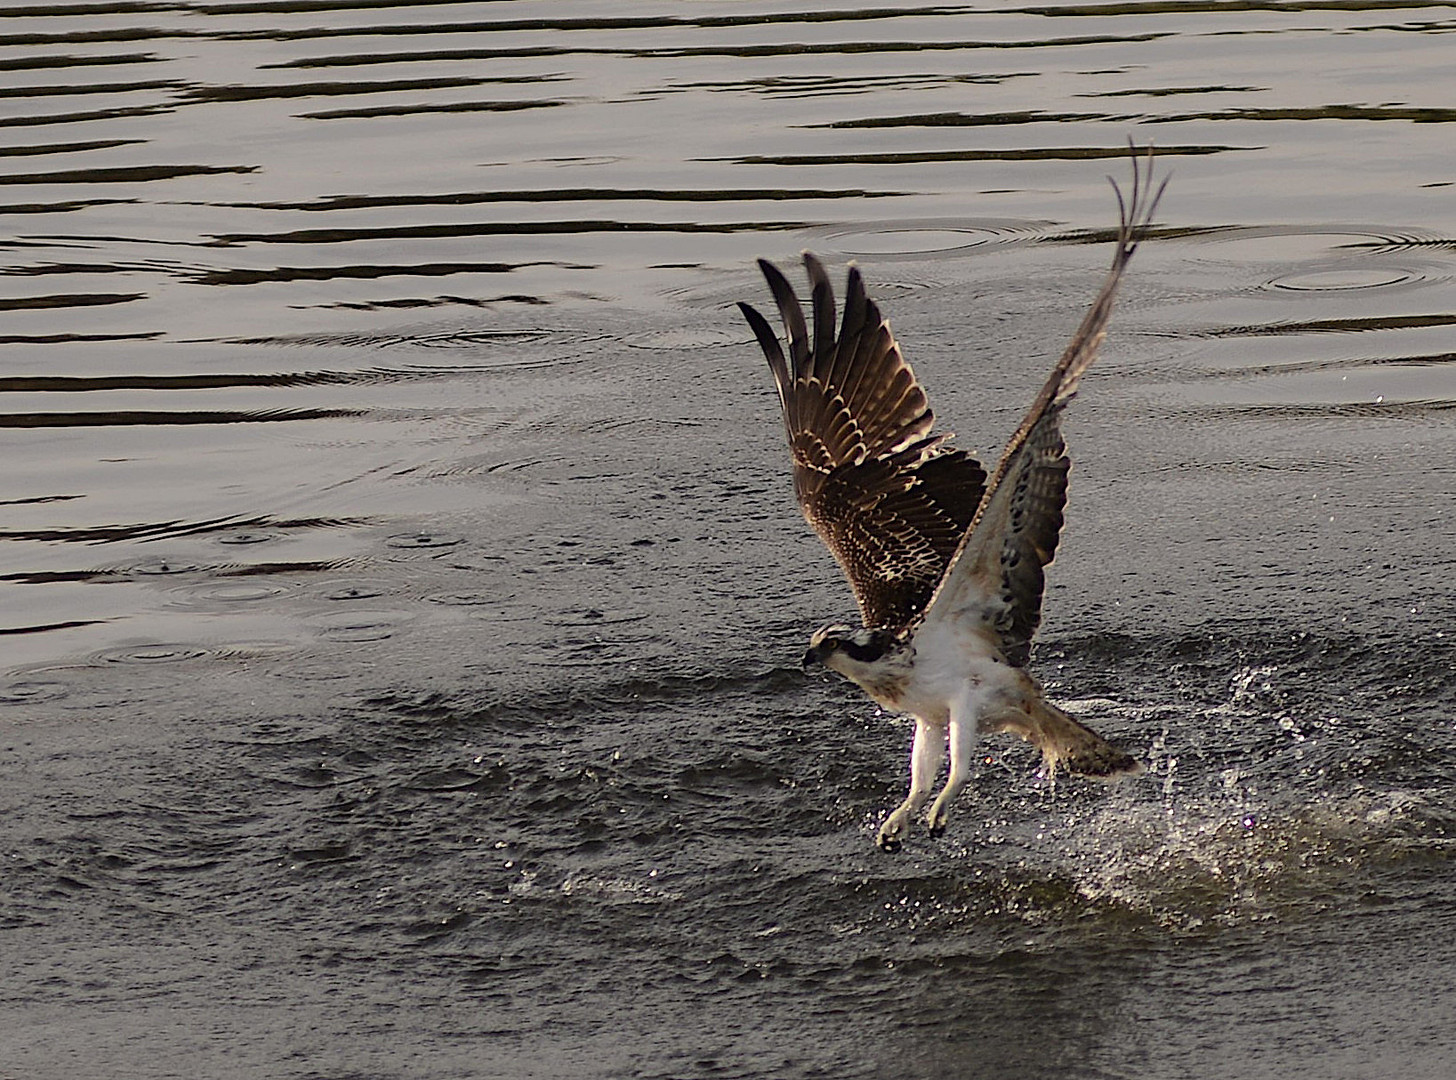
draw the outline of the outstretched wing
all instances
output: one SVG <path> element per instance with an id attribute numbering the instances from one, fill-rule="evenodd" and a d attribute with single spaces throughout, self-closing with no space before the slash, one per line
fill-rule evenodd
<path id="1" fill-rule="evenodd" d="M 850 267 L 842 322 L 835 336 L 835 300 L 824 266 L 807 252 L 803 258 L 812 289 L 812 338 L 797 296 L 781 272 L 765 259 L 758 262 L 777 304 L 787 334 L 788 358 L 767 321 L 750 305 L 740 304 L 775 377 L 793 462 L 795 490 L 803 513 L 838 561 L 854 590 L 865 625 L 900 628 L 920 613 L 970 523 L 982 495 L 985 472 L 971 455 L 945 446 L 950 436 L 933 434 L 934 418 L 926 397 L 876 305 L 868 299 L 858 268 Z"/>
<path id="2" fill-rule="evenodd" d="M 1081 375 L 1093 361 L 1104 338 L 1119 284 L 1167 184 L 1152 186 L 1152 154 L 1143 169 L 1135 159 L 1131 196 L 1127 202 L 1114 182 L 1121 219 L 1111 269 L 1076 334 L 1005 449 L 971 524 L 922 614 L 922 620 L 948 618 L 984 621 L 998 635 L 1005 657 L 1022 667 L 1028 662 L 1031 639 L 1040 622 L 1045 567 L 1053 559 L 1062 525 L 1069 461 L 1059 425 L 1060 414 L 1076 392 Z"/>

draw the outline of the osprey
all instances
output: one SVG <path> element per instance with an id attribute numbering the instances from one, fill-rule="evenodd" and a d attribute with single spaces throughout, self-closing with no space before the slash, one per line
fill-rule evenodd
<path id="1" fill-rule="evenodd" d="M 863 626 L 827 625 L 812 636 L 803 666 L 822 665 L 855 682 L 883 707 L 915 717 L 908 795 L 879 828 L 877 844 L 894 852 L 928 800 L 949 748 L 949 775 L 925 818 L 931 836 L 943 832 L 951 804 L 967 780 L 979 733 L 1011 732 L 1039 746 L 1050 774 L 1060 766 L 1075 774 L 1107 778 L 1140 771 L 1137 761 L 1047 701 L 1027 669 L 1032 636 L 1039 625 L 1045 567 L 1054 556 L 1063 517 L 1069 462 L 1058 420 L 1104 339 L 1117 288 L 1167 182 L 1153 190 L 1151 155 L 1145 172 L 1134 162 L 1131 198 L 1113 183 L 1121 218 L 1110 271 L 1077 331 L 989 476 L 972 455 L 949 446 L 950 433 L 936 433 L 928 400 L 854 265 L 849 267 L 846 302 L 836 336 L 836 303 L 824 266 L 808 252 L 803 257 L 811 289 L 812 329 L 789 282 L 773 264 L 759 260 L 787 334 L 787 359 L 774 331 L 757 309 L 739 304 L 773 372 L 793 461 L 794 485 L 800 508 L 842 567 L 856 596 Z"/>

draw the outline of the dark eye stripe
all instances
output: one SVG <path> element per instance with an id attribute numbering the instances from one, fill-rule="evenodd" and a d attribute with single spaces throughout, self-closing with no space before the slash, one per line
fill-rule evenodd
<path id="1" fill-rule="evenodd" d="M 846 639 L 840 642 L 840 647 L 852 658 L 859 662 L 865 663 L 872 662 L 880 658 L 886 650 L 883 641 L 873 640 L 865 645 L 860 645 L 854 641 Z"/>

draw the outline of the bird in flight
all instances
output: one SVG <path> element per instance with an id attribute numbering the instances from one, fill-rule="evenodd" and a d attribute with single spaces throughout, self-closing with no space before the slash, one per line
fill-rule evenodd
<path id="1" fill-rule="evenodd" d="M 1011 732 L 1037 745 L 1052 776 L 1059 767 L 1078 775 L 1110 778 L 1141 771 L 1135 759 L 1047 701 L 1027 669 L 1032 637 L 1040 622 L 1045 568 L 1053 559 L 1061 528 L 1070 462 L 1058 421 L 1104 339 L 1118 287 L 1167 183 L 1153 186 L 1151 153 L 1144 166 L 1135 157 L 1129 198 L 1114 181 L 1120 220 L 1111 267 L 1090 309 L 989 476 L 971 453 L 949 446 L 950 433 L 936 433 L 929 401 L 854 265 L 849 268 L 846 299 L 837 334 L 835 296 L 823 265 L 807 251 L 803 257 L 811 290 L 810 324 L 790 283 L 771 262 L 758 260 L 786 328 L 787 356 L 768 321 L 750 305 L 739 303 L 775 378 L 792 459 L 795 491 L 802 512 L 841 566 L 856 596 L 863 625 L 828 624 L 812 636 L 803 666 L 821 665 L 855 682 L 881 706 L 915 717 L 908 795 L 880 826 L 876 843 L 887 851 L 897 850 L 929 799 L 949 749 L 949 774 L 924 819 L 931 835 L 943 833 L 951 804 L 966 782 L 980 732 Z"/>

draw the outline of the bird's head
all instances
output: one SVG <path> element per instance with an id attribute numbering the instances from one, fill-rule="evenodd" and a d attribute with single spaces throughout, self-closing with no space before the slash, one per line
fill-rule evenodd
<path id="1" fill-rule="evenodd" d="M 831 624 L 820 629 L 812 637 L 802 663 L 806 670 L 817 664 L 835 671 L 867 689 L 897 675 L 907 666 L 911 650 L 905 640 L 891 629 L 855 627 L 841 624 Z"/>

